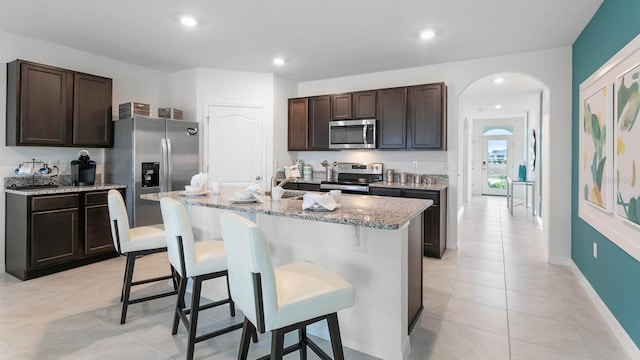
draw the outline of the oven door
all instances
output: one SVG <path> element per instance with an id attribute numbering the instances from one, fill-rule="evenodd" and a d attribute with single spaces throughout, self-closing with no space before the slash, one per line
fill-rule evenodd
<path id="1" fill-rule="evenodd" d="M 367 119 L 365 120 L 330 121 L 329 126 L 329 149 L 376 149 L 376 119 Z"/>

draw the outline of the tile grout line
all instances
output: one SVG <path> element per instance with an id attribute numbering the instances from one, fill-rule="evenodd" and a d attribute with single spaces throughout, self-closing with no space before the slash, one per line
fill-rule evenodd
<path id="1" fill-rule="evenodd" d="M 510 334 L 509 309 L 509 305 L 507 293 L 507 282 L 505 252 L 504 245 L 503 222 L 503 214 L 504 208 L 503 210 L 501 206 L 499 211 L 500 229 L 501 244 L 502 254 L 503 275 L 504 287 L 504 291 L 506 312 L 507 328 L 507 335 L 508 345 L 509 359 L 512 359 L 511 337 Z"/>

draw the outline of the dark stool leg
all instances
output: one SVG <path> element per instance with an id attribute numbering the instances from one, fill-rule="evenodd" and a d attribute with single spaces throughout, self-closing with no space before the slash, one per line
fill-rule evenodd
<path id="1" fill-rule="evenodd" d="M 257 334 L 255 326 L 245 317 L 243 324 L 241 339 L 240 348 L 238 354 L 238 360 L 247 360 L 248 352 L 250 344 L 250 338 L 257 338 Z"/>
<path id="2" fill-rule="evenodd" d="M 284 346 L 284 338 L 285 332 L 281 329 L 272 330 L 272 336 L 271 355 L 270 360 L 280 360 L 283 358 Z"/>
<path id="3" fill-rule="evenodd" d="M 123 277 L 122 288 L 121 293 L 120 302 L 122 302 L 124 298 L 124 294 L 125 290 L 127 277 L 129 266 L 129 260 L 128 255 L 125 255 L 126 258 L 125 263 L 125 269 Z"/>
<path id="4" fill-rule="evenodd" d="M 298 334 L 300 346 L 300 359 L 302 360 L 306 360 L 307 358 L 307 341 L 306 326 L 302 325 L 298 330 Z"/>
<path id="5" fill-rule="evenodd" d="M 187 356 L 187 360 L 192 360 L 193 358 L 197 326 L 200 302 L 202 279 L 197 276 L 193 278 L 193 291 L 192 296 L 190 317 L 188 333 L 188 341 Z"/>
<path id="6" fill-rule="evenodd" d="M 328 316 L 327 320 L 331 342 L 334 358 L 334 360 L 344 360 L 344 355 L 341 340 L 339 327 L 337 313 L 333 313 Z"/>
<path id="7" fill-rule="evenodd" d="M 124 290 L 122 302 L 122 310 L 121 315 L 120 324 L 124 324 L 126 320 L 127 310 L 129 304 L 129 300 L 134 267 L 136 255 L 129 253 L 127 255 L 127 262 L 125 276 L 124 286 Z"/>
<path id="8" fill-rule="evenodd" d="M 179 286 L 176 304 L 174 315 L 174 319 L 172 327 L 172 335 L 176 335 L 180 319 L 180 313 L 184 310 L 185 306 L 185 295 L 188 278 L 184 277 L 180 277 L 179 282 Z"/>

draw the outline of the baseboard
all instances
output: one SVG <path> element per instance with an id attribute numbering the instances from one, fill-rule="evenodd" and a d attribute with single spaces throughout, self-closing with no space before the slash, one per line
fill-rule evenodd
<path id="1" fill-rule="evenodd" d="M 640 359 L 640 350 L 609 309 L 574 262 L 571 259 L 570 266 L 574 274 L 592 301 L 624 348 L 628 354 L 632 359 Z"/>
<path id="2" fill-rule="evenodd" d="M 572 260 L 568 258 L 551 256 L 547 256 L 547 262 L 551 264 L 563 266 L 571 266 L 572 262 Z"/>

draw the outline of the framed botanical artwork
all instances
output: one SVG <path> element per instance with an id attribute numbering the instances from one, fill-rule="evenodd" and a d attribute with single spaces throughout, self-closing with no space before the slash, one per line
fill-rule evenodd
<path id="1" fill-rule="evenodd" d="M 616 158 L 615 165 L 617 190 L 616 199 L 616 212 L 619 216 L 632 223 L 640 226 L 640 185 L 637 178 L 637 166 L 640 159 L 640 126 L 638 121 L 640 105 L 640 64 L 633 68 L 616 79 L 616 92 L 615 97 L 616 111 L 615 131 L 616 137 L 615 146 Z"/>
<path id="2" fill-rule="evenodd" d="M 613 119 L 611 86 L 607 84 L 597 84 L 597 86 L 591 87 L 583 94 L 580 136 L 580 151 L 581 155 L 580 172 L 581 195 L 583 200 L 607 212 L 612 212 L 613 176 L 613 156 L 612 135 Z"/>
<path id="3" fill-rule="evenodd" d="M 640 162 L 640 85 L 640 34 L 629 43 L 580 85 L 580 120 L 577 128 L 580 152 L 578 193 L 578 215 L 583 220 L 637 260 L 640 261 L 640 182 L 638 178 L 638 166 Z"/>

